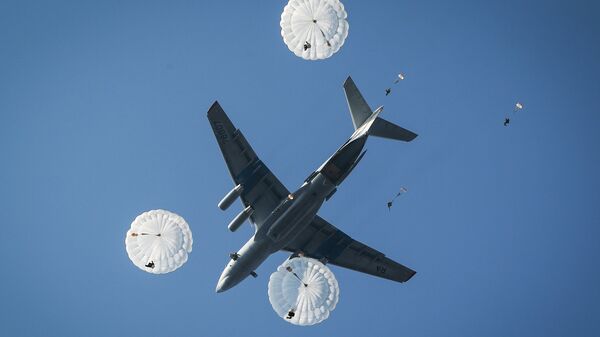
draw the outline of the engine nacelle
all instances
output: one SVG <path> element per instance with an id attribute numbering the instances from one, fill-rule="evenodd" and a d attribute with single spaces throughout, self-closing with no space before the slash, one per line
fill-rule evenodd
<path id="1" fill-rule="evenodd" d="M 233 232 L 237 230 L 252 214 L 254 211 L 250 205 L 243 210 L 232 220 L 228 226 L 228 229 Z"/>
<path id="2" fill-rule="evenodd" d="M 243 190 L 243 185 L 239 184 L 233 188 L 218 204 L 218 207 L 222 210 L 226 210 L 241 194 Z"/>

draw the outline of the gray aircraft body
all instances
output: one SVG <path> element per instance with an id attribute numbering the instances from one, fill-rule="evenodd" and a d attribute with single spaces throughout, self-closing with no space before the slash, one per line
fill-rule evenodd
<path id="1" fill-rule="evenodd" d="M 239 196 L 245 208 L 229 223 L 229 229 L 234 232 L 249 218 L 255 227 L 255 233 L 238 252 L 229 254 L 231 258 L 221 275 L 216 288 L 216 292 L 222 292 L 233 287 L 250 275 L 256 276 L 257 267 L 272 254 L 281 250 L 291 252 L 293 256 L 302 255 L 343 267 L 404 283 L 414 275 L 414 271 L 388 258 L 382 253 L 355 240 L 316 214 L 324 202 L 328 200 L 365 154 L 363 148 L 369 135 L 405 141 L 412 141 L 418 135 L 379 117 L 382 107 L 372 111 L 349 76 L 343 84 L 355 131 L 345 143 L 315 171 L 310 174 L 298 190 L 292 193 L 284 186 L 257 156 L 241 132 L 236 129 L 217 101 L 213 104 L 207 114 L 235 186 L 221 201 L 218 206 L 225 211 Z"/>

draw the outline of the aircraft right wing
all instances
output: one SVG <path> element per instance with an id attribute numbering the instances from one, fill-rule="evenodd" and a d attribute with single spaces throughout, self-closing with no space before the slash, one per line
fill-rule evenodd
<path id="1" fill-rule="evenodd" d="M 284 248 L 285 250 L 293 253 L 297 253 L 301 252 L 305 256 L 317 259 L 326 259 L 328 263 L 391 280 L 399 282 L 407 282 L 416 272 L 407 267 L 388 258 L 382 253 L 360 242 L 355 240 L 328 222 L 317 215 L 304 231 L 299 234 L 295 239 Z"/>
<path id="2" fill-rule="evenodd" d="M 250 206 L 255 210 L 249 218 L 258 228 L 271 213 L 289 193 L 287 189 L 258 157 L 240 130 L 235 127 L 216 100 L 208 111 L 207 115 L 220 148 L 230 173 L 236 185 L 242 184 L 244 188 L 240 197 L 245 207 Z"/>

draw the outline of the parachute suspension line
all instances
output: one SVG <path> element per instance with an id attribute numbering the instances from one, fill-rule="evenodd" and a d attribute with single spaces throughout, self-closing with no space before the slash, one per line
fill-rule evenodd
<path id="1" fill-rule="evenodd" d="M 293 270 L 289 265 L 288 267 L 287 265 L 286 270 L 291 273 L 306 287 L 308 287 L 308 284 L 303 281 Z"/>
<path id="2" fill-rule="evenodd" d="M 314 39 L 314 34 L 311 34 L 313 28 L 311 27 L 310 26 L 308 30 L 304 32 L 304 41 L 305 41 L 303 45 L 304 51 L 311 49 L 313 45 L 316 45 Z M 302 44 L 301 39 L 297 40 Z M 312 50 L 308 52 L 310 53 L 313 51 Z"/>
<path id="3" fill-rule="evenodd" d="M 158 250 L 160 250 L 159 245 L 157 240 L 152 241 L 152 245 L 151 252 L 149 256 L 150 260 L 150 263 L 148 264 L 152 264 L 152 267 L 150 268 L 154 268 L 154 260 L 156 259 L 160 260 L 161 259 L 163 254 Z"/>
<path id="4" fill-rule="evenodd" d="M 289 320 L 293 318 L 295 315 L 295 311 L 299 309 L 301 310 L 303 308 L 299 308 L 300 303 L 300 298 L 297 298 L 295 303 L 293 307 L 289 310 L 286 317 L 285 318 Z M 293 270 L 289 266 L 285 269 L 291 272 L 299 279 L 299 277 L 295 274 L 297 273 L 290 271 Z M 306 288 L 307 286 L 308 285 L 303 283 Z"/>
<path id="5" fill-rule="evenodd" d="M 391 210 L 393 203 L 397 198 L 408 191 L 405 187 L 401 187 L 399 192 L 387 203 L 388 210 Z"/>
<path id="6" fill-rule="evenodd" d="M 311 45 L 317 46 L 317 44 L 316 35 L 312 33 L 314 29 L 314 26 L 311 26 L 309 30 L 307 32 L 307 39 L 310 35 L 310 41 Z M 316 49 L 311 49 L 310 53 L 313 54 L 313 53 L 316 54 Z"/>
<path id="7" fill-rule="evenodd" d="M 135 237 L 139 235 L 143 236 L 147 235 L 158 236 L 156 237 L 161 237 L 161 234 L 160 233 L 156 234 L 152 233 L 147 233 L 141 232 L 143 233 L 137 233 L 133 232 L 132 234 L 131 232 L 131 236 Z"/>
<path id="8" fill-rule="evenodd" d="M 408 191 L 407 188 L 403 187 L 401 187 L 399 191 L 394 198 L 395 199 Z"/>
<path id="9" fill-rule="evenodd" d="M 289 320 L 293 318 L 295 315 L 295 310 L 297 309 L 298 305 L 298 300 L 297 298 L 295 305 L 291 308 L 289 310 L 286 317 L 285 318 Z M 306 288 L 307 286 L 307 284 L 302 281 L 300 277 L 296 274 L 290 266 L 287 266 L 286 269 L 289 273 L 292 273 Z"/>
<path id="10" fill-rule="evenodd" d="M 328 47 L 331 47 L 331 45 L 329 41 L 321 28 L 319 26 L 319 29 L 324 39 L 325 40 Z M 316 19 L 314 22 L 316 23 Z"/>
<path id="11" fill-rule="evenodd" d="M 515 113 L 520 110 L 523 109 L 523 104 L 519 102 L 516 102 L 514 107 L 513 109 L 513 113 Z M 508 126 L 510 122 L 510 118 L 509 115 L 511 115 L 507 112 L 505 115 L 504 124 L 502 125 L 507 126 Z"/>

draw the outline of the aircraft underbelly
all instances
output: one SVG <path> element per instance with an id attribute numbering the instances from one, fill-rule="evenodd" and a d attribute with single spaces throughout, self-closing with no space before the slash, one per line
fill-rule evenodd
<path id="1" fill-rule="evenodd" d="M 361 155 L 361 152 L 365 144 L 367 137 L 365 136 L 353 140 L 346 144 L 333 155 L 322 167 L 322 172 L 327 178 L 330 181 L 337 186 L 341 184 L 341 183 L 354 167 L 358 159 Z"/>
<path id="2" fill-rule="evenodd" d="M 312 198 L 306 203 L 300 204 L 290 208 L 288 212 L 275 221 L 267 233 L 268 238 L 271 239 L 274 244 L 274 248 L 276 251 L 282 249 L 285 245 L 287 243 L 300 233 L 313 219 L 322 204 L 322 199 L 318 200 Z"/>

